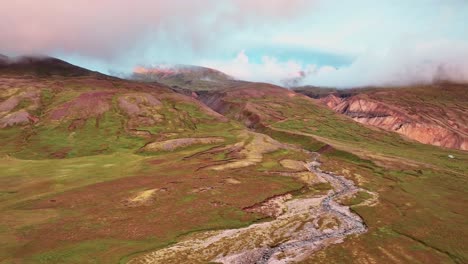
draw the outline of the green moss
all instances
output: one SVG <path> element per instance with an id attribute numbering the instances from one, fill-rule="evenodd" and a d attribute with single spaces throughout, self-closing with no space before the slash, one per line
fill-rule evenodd
<path id="1" fill-rule="evenodd" d="M 84 125 L 73 130 L 68 129 L 72 121 L 67 122 L 53 123 L 33 128 L 34 131 L 21 151 L 15 154 L 16 157 L 30 159 L 74 157 L 102 154 L 107 154 L 117 152 L 130 152 L 141 147 L 145 143 L 144 139 L 126 134 L 121 121 L 121 117 L 113 112 L 107 112 L 99 118 L 90 118 L 84 121 Z"/>
<path id="2" fill-rule="evenodd" d="M 54 97 L 54 95 L 51 89 L 48 89 L 46 88 L 41 90 L 40 99 L 42 104 L 45 105 L 49 105 L 52 101 Z"/>
<path id="3" fill-rule="evenodd" d="M 323 191 L 331 190 L 332 189 L 332 185 L 331 187 L 330 183 L 326 182 L 327 183 L 318 183 L 313 185 L 312 187 L 314 190 Z"/>
<path id="4" fill-rule="evenodd" d="M 342 204 L 349 206 L 360 204 L 373 197 L 368 192 L 362 191 L 361 191 L 359 192 L 351 198 L 344 201 L 342 201 Z"/>
<path id="5" fill-rule="evenodd" d="M 311 137 L 304 136 L 296 134 L 280 131 L 275 130 L 268 128 L 262 128 L 258 130 L 260 132 L 268 135 L 274 139 L 279 141 L 281 142 L 293 144 L 298 145 L 310 151 L 316 151 L 325 145 L 325 144 L 316 140 Z"/>
<path id="6" fill-rule="evenodd" d="M 34 255 L 27 260 L 26 263 L 58 263 L 90 264 L 107 262 L 114 263 L 118 263 L 119 257 L 111 254 L 108 259 L 103 259 L 99 257 L 99 255 L 116 247 L 125 248 L 125 247 L 130 248 L 137 246 L 138 242 L 129 241 L 107 240 L 92 240 L 62 247 L 57 249 Z"/>
<path id="7" fill-rule="evenodd" d="M 188 194 L 190 195 L 187 195 L 181 198 L 181 202 L 184 203 L 186 203 L 191 202 L 197 198 L 197 196 L 193 194 Z"/>
<path id="8" fill-rule="evenodd" d="M 0 147 L 0 153 L 4 155 L 13 155 L 18 151 L 20 151 L 25 143 L 25 132 L 22 128 L 18 127 L 9 127 L 1 129 L 0 130 L 0 145 L 3 147 Z"/>

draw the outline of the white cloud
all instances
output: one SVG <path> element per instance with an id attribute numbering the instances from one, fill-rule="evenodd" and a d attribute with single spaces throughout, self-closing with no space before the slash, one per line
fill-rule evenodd
<path id="1" fill-rule="evenodd" d="M 113 0 L 87 1 L 72 0 L 68 1 L 52 0 L 35 1 L 27 0 L 5 1 L 0 10 L 0 53 L 11 55 L 26 53 L 41 53 L 59 57 L 79 65 L 104 72 L 108 69 L 125 71 L 139 64 L 169 63 L 174 64 L 200 64 L 219 69 L 240 79 L 269 82 L 280 84 L 285 80 L 300 81 L 304 84 L 347 87 L 369 85 L 407 84 L 417 82 L 430 82 L 440 77 L 455 81 L 468 81 L 468 37 L 465 20 L 468 15 L 468 2 L 464 0 L 441 1 L 433 0 L 391 1 L 287 0 L 210 0 L 190 1 L 180 0 L 166 1 L 162 0 L 120 1 L 117 6 Z M 350 65 L 338 68 L 332 67 L 343 64 L 324 57 L 320 57 L 320 53 L 355 59 Z M 244 51 L 239 52 L 236 57 L 226 61 L 225 56 L 241 49 L 245 48 L 251 57 Z M 270 54 L 258 60 L 259 56 Z"/>
<path id="2" fill-rule="evenodd" d="M 238 79 L 250 81 L 268 82 L 281 85 L 307 85 L 340 87 L 344 88 L 364 86 L 397 86 L 423 83 L 425 84 L 440 80 L 446 80 L 456 82 L 468 83 L 468 43 L 462 42 L 444 41 L 420 42 L 407 39 L 405 44 L 399 44 L 389 48 L 363 52 L 350 65 L 338 68 L 329 65 L 319 66 L 311 64 L 304 64 L 294 61 L 279 61 L 276 57 L 264 56 L 260 63 L 252 62 L 244 50 L 240 51 L 232 61 L 205 61 L 200 64 L 204 66 L 218 69 Z"/>
<path id="3" fill-rule="evenodd" d="M 245 50 L 241 50 L 233 60 L 229 61 L 202 61 L 200 65 L 207 67 L 218 69 L 238 79 L 250 81 L 266 82 L 278 84 L 281 84 L 283 80 L 300 77 L 301 73 L 304 69 L 300 63 L 293 61 L 288 61 L 282 62 L 277 60 L 277 58 L 269 56 L 263 56 L 260 63 L 251 62 Z"/>
<path id="4" fill-rule="evenodd" d="M 378 52 L 367 52 L 360 55 L 351 65 L 336 69 L 328 67 L 324 67 L 307 75 L 301 83 L 304 84 L 339 87 L 376 86 L 393 86 L 408 85 L 422 83 L 431 83 L 438 80 L 444 80 L 456 82 L 468 83 L 468 43 L 462 42 L 445 41 L 429 42 L 412 42 L 406 39 L 406 43 Z"/>
<path id="5" fill-rule="evenodd" d="M 245 50 L 241 50 L 243 51 L 240 51 L 234 60 L 234 63 L 243 64 L 248 64 L 249 60 L 248 56 L 245 54 Z"/>
<path id="6" fill-rule="evenodd" d="M 224 1 L 212 0 L 187 1 L 183 0 L 142 0 L 138 1 L 124 0 L 119 1 L 109 0 L 90 1 L 74 0 L 65 1 L 59 0 L 43 0 L 39 1 L 23 0 L 3 1 L 0 10 L 0 52 L 15 54 L 33 53 L 48 54 L 60 52 L 67 54 L 109 59 L 121 56 L 131 56 L 135 49 L 140 56 L 149 49 L 161 53 L 168 50 L 174 51 L 174 56 L 179 55 L 181 50 L 189 50 L 194 53 L 213 50 L 214 43 L 226 40 L 235 32 L 240 32 L 255 25 L 257 26 L 279 24 L 311 10 L 315 1 L 307 0 L 228 0 Z M 225 46 L 222 42 L 217 49 Z M 168 48 L 161 52 L 161 47 Z"/>

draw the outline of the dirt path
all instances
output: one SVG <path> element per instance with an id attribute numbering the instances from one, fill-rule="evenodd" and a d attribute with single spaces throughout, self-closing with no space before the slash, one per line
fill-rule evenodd
<path id="1" fill-rule="evenodd" d="M 357 215 L 350 211 L 349 207 L 338 204 L 336 200 L 346 197 L 350 197 L 363 190 L 355 186 L 353 182 L 333 173 L 322 171 L 318 161 L 319 153 L 312 153 L 315 158 L 305 166 L 309 171 L 317 175 L 319 179 L 330 184 L 334 188 L 325 195 L 319 197 L 310 195 L 294 199 L 287 197 L 278 197 L 278 201 L 283 203 L 284 212 L 272 221 L 255 224 L 244 228 L 217 231 L 203 232 L 189 236 L 175 245 L 145 254 L 130 261 L 130 263 L 204 263 L 208 262 L 233 263 L 291 263 L 301 260 L 316 251 L 331 244 L 342 243 L 347 236 L 364 233 L 367 229 L 362 219 Z"/>

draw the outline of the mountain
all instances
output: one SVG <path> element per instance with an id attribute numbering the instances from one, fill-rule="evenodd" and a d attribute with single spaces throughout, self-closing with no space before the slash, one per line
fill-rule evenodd
<path id="1" fill-rule="evenodd" d="M 25 56 L 9 58 L 9 57 L 3 55 L 0 59 L 0 75 L 31 75 L 43 77 L 54 76 L 72 77 L 92 75 L 103 75 L 68 63 L 59 59 L 45 56 Z"/>
<path id="2" fill-rule="evenodd" d="M 199 66 L 187 65 L 160 65 L 153 67 L 136 67 L 131 78 L 135 80 L 149 82 L 158 82 L 180 90 L 189 90 L 193 91 L 202 90 L 218 90 L 227 88 L 240 83 L 226 74 L 214 69 Z"/>
<path id="3" fill-rule="evenodd" d="M 451 229 L 444 223 L 433 218 L 442 214 L 430 203 L 439 199 L 429 197 L 427 190 L 439 192 L 445 189 L 447 197 L 442 194 L 444 202 L 440 209 L 447 212 L 457 207 L 448 197 L 455 197 L 459 195 L 445 188 L 454 188 L 460 190 L 454 183 L 462 184 L 466 179 L 466 168 L 461 169 L 462 163 L 468 157 L 466 152 L 445 149 L 410 141 L 391 131 L 387 131 L 358 123 L 344 115 L 337 114 L 320 101 L 274 85 L 262 83 L 249 83 L 222 91 L 198 93 L 198 99 L 226 117 L 240 122 L 250 129 L 267 135 L 278 141 L 288 144 L 299 145 L 306 150 L 322 152 L 328 162 L 325 170 L 331 170 L 366 186 L 375 186 L 379 196 L 379 203 L 374 207 L 356 206 L 351 209 L 361 215 L 372 231 L 351 242 L 346 242 L 338 247 L 330 247 L 322 252 L 305 258 L 302 263 L 359 263 L 365 259 L 371 259 L 384 263 L 389 259 L 377 257 L 381 251 L 375 248 L 382 247 L 388 249 L 394 257 L 403 263 L 408 263 L 407 256 L 424 259 L 410 250 L 402 250 L 401 245 L 421 240 L 433 250 L 449 250 L 456 247 L 456 242 L 450 239 L 443 239 L 434 237 L 441 230 L 432 232 L 432 228 L 422 228 L 423 222 L 430 226 L 436 222 L 437 227 L 446 230 L 441 232 L 454 234 L 458 228 Z M 437 105 L 443 108 L 422 108 L 427 113 L 434 111 L 443 111 L 454 102 L 456 108 L 463 100 L 459 88 L 445 90 L 444 94 L 434 89 L 432 98 L 427 91 L 420 99 L 420 106 Z M 392 99 L 399 102 L 403 96 L 408 103 L 415 101 L 409 94 L 417 95 L 419 91 L 403 91 L 402 96 L 395 95 Z M 453 174 L 450 178 L 444 175 L 447 171 L 441 168 L 460 170 L 461 174 Z M 465 258 L 452 255 L 451 259 L 456 263 Z M 381 240 L 388 235 L 393 236 L 394 242 Z M 350 260 L 340 254 L 355 254 Z M 460 97 L 460 101 L 453 101 L 455 97 Z M 463 216 L 468 212 L 460 212 Z"/>
<path id="4" fill-rule="evenodd" d="M 21 57 L 0 67 L 3 88 L 0 97 L 0 127 L 4 135 L 1 140 L 4 147 L 3 153 L 14 151 L 18 157 L 43 158 L 82 156 L 98 153 L 114 153 L 122 145 L 137 147 L 138 142 L 156 137 L 163 138 L 165 130 L 176 128 L 181 131 L 192 126 L 201 125 L 206 118 L 218 121 L 224 118 L 193 99 L 173 92 L 167 87 L 157 84 L 145 84 L 122 80 L 84 69 L 54 58 Z M 194 111 L 200 111 L 199 118 L 188 116 L 186 107 L 195 107 Z M 159 126 L 157 135 L 151 132 Z M 146 129 L 149 125 L 153 129 Z M 175 103 L 179 108 L 173 107 Z M 79 141 L 79 145 L 74 144 Z"/>
<path id="5" fill-rule="evenodd" d="M 276 85 L 218 79 L 230 85 L 201 90 L 197 78 L 183 88 L 176 88 L 154 81 L 125 80 L 90 71 L 53 58 L 31 58 L 15 64 L 9 59 L 0 71 L 0 260 L 6 263 L 239 263 L 273 262 L 310 263 L 466 263 L 468 259 L 466 244 L 466 194 L 468 152 L 423 144 L 403 137 L 399 134 L 357 122 L 329 108 L 324 102 L 327 94 L 322 92 L 318 99 Z M 451 86 L 443 91 L 435 89 L 422 94 L 402 89 L 404 100 L 394 90 L 378 90 L 387 93 L 385 104 L 392 105 L 402 104 L 415 105 L 427 116 L 434 117 L 449 107 L 457 109 L 464 105 L 462 90 Z M 351 91 L 332 90 L 336 98 L 328 102 L 337 104 L 366 92 L 377 98 L 372 89 Z M 465 117 L 459 115 L 455 122 L 462 122 Z"/>
<path id="6" fill-rule="evenodd" d="M 320 101 L 338 113 L 344 114 L 361 123 L 374 126 L 401 134 L 411 139 L 427 144 L 464 150 L 468 150 L 468 85 L 441 83 L 440 84 L 411 87 L 389 88 L 375 88 L 334 91 L 326 90 L 319 93 L 313 90 L 306 89 L 301 91 L 307 95 L 322 97 Z"/>
<path id="7" fill-rule="evenodd" d="M 0 229 L 0 258 L 9 262 L 86 263 L 91 259 L 100 263 L 117 263 L 125 256 L 163 245 L 191 231 L 239 227 L 267 217 L 260 213 L 249 213 L 243 209 L 275 196 L 301 189 L 304 183 L 294 178 L 269 174 L 273 169 L 262 169 L 271 158 L 263 155 L 275 152 L 275 158 L 285 159 L 289 153 L 299 159 L 307 158 L 299 149 L 293 149 L 264 135 L 250 131 L 240 124 L 221 115 L 194 98 L 177 93 L 164 84 L 129 81 L 91 72 L 53 58 L 30 58 L 3 65 L 0 71 L 0 220 L 5 227 Z M 290 170 L 277 164 L 276 171 Z"/>

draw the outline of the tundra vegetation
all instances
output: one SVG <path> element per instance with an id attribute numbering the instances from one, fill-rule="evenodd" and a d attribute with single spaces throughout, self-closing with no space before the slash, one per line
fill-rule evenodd
<path id="1" fill-rule="evenodd" d="M 323 197 L 337 188 L 334 184 L 323 180 L 303 165 L 313 162 L 312 152 L 319 152 L 320 169 L 341 176 L 358 188 L 352 195 L 335 198 L 337 202 L 364 221 L 366 231 L 348 235 L 300 258 L 303 263 L 388 263 L 468 263 L 468 248 L 464 240 L 468 235 L 467 188 L 468 154 L 464 151 L 427 145 L 406 139 L 395 133 L 358 123 L 329 109 L 316 100 L 283 88 L 259 83 L 241 83 L 226 90 L 201 94 L 198 99 L 177 93 L 163 85 L 117 79 L 79 69 L 73 75 L 55 71 L 53 75 L 18 69 L 0 73 L 0 263 L 144 263 L 147 255 L 169 249 L 172 245 L 195 238 L 202 239 L 208 234 L 225 230 L 245 230 L 256 224 L 277 223 L 286 234 L 290 227 L 280 220 L 290 217 L 297 230 L 335 230 L 345 223 L 333 215 L 291 215 L 287 207 L 308 199 Z M 227 238 L 219 244 L 231 252 L 217 252 L 213 261 L 238 253 L 237 241 Z M 272 248 L 286 242 L 282 235 L 266 238 L 259 237 L 253 245 L 267 245 Z M 246 232 L 244 238 L 250 241 L 251 233 Z"/>

